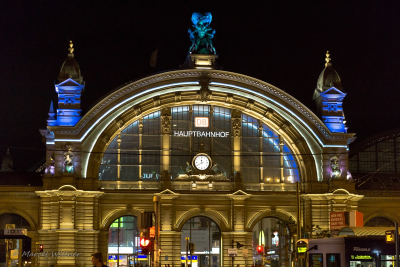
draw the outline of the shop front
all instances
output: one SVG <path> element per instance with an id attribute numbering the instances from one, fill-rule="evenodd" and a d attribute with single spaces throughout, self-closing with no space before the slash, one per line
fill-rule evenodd
<path id="1" fill-rule="evenodd" d="M 346 251 L 346 267 L 386 267 L 395 266 L 395 244 L 385 244 L 385 237 L 345 237 Z"/>
<path id="2" fill-rule="evenodd" d="M 386 244 L 384 236 L 339 236 L 339 237 L 320 239 L 309 239 L 309 249 L 317 245 L 316 249 L 311 249 L 308 254 L 308 262 L 310 267 L 342 267 L 391 267 L 395 266 L 395 244 Z"/>

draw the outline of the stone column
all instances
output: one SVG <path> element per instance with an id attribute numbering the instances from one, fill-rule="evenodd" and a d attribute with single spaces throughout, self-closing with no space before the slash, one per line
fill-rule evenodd
<path id="1" fill-rule="evenodd" d="M 245 209 L 245 200 L 252 195 L 240 192 L 240 193 L 230 194 L 227 196 L 232 199 L 233 203 L 233 218 L 232 227 L 230 235 L 230 241 L 227 237 L 229 236 L 227 234 L 223 234 L 224 253 L 224 257 L 228 257 L 229 259 L 224 258 L 224 266 L 232 266 L 232 257 L 229 257 L 227 253 L 228 249 L 233 247 L 238 249 L 238 255 L 234 259 L 233 263 L 235 267 L 239 264 L 243 267 L 249 262 L 251 267 L 252 259 L 252 232 L 245 231 L 246 214 Z M 248 258 L 243 257 L 242 249 L 248 249 Z M 237 245 L 238 241 L 244 247 L 237 248 Z M 230 264 L 227 262 L 230 261 Z"/>
<path id="2" fill-rule="evenodd" d="M 41 267 L 46 267 L 51 265 L 62 266 L 90 265 L 90 254 L 98 250 L 98 231 L 93 229 L 97 227 L 98 222 L 94 220 L 94 212 L 98 204 L 97 197 L 104 193 L 96 191 L 88 191 L 78 190 L 72 186 L 64 186 L 57 190 L 35 191 L 41 198 L 42 205 L 41 210 L 42 229 L 38 231 L 40 235 L 38 243 L 43 244 L 46 257 L 41 257 L 39 260 Z"/>

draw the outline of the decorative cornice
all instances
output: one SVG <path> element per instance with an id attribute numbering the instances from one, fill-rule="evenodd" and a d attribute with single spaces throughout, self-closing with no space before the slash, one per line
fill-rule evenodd
<path id="1" fill-rule="evenodd" d="M 400 202 L 400 197 L 384 197 L 386 196 L 378 197 L 371 197 L 365 196 L 362 200 L 362 202 Z"/>
<path id="2" fill-rule="evenodd" d="M 0 198 L 10 198 L 8 199 L 15 198 L 27 198 L 40 199 L 39 196 L 37 196 L 35 192 L 30 193 L 22 192 L 3 192 L 1 193 L 0 194 Z"/>
<path id="3" fill-rule="evenodd" d="M 319 128 L 326 138 L 341 139 L 348 139 L 350 134 L 344 134 L 330 133 L 326 126 L 320 121 L 318 117 L 302 104 L 288 94 L 277 88 L 264 82 L 248 76 L 222 71 L 211 70 L 207 71 L 187 70 L 182 70 L 180 71 L 173 71 L 148 77 L 128 84 L 110 94 L 108 97 L 99 103 L 88 113 L 80 120 L 76 126 L 72 128 L 58 127 L 51 127 L 51 130 L 58 133 L 78 133 L 88 124 L 90 120 L 100 113 L 103 108 L 112 102 L 125 95 L 134 91 L 139 88 L 164 81 L 175 79 L 178 79 L 194 77 L 212 77 L 228 80 L 244 83 L 258 88 L 274 95 L 299 111 L 314 123 L 317 128 Z"/>

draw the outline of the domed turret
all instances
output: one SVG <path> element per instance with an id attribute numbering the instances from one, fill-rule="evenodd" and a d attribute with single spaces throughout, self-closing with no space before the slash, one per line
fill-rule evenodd
<path id="1" fill-rule="evenodd" d="M 345 125 L 345 119 L 343 111 L 343 100 L 346 95 L 341 85 L 341 80 L 337 72 L 333 69 L 330 57 L 329 51 L 327 51 L 325 61 L 326 61 L 324 70 L 321 73 L 318 79 L 317 86 L 314 92 L 313 100 L 316 102 L 318 110 L 317 111 L 318 114 L 327 127 L 329 128 L 331 132 L 340 132 L 347 133 L 347 128 Z"/>
<path id="2" fill-rule="evenodd" d="M 58 94 L 58 99 L 57 120 L 54 116 L 55 114 L 52 105 L 50 107 L 48 123 L 49 126 L 75 126 L 77 122 L 81 119 L 81 95 L 85 87 L 78 63 L 74 58 L 73 50 L 74 51 L 72 40 L 70 42 L 69 55 L 62 65 L 58 79 L 60 84 L 55 84 L 55 90 Z"/>
<path id="3" fill-rule="evenodd" d="M 69 52 L 67 59 L 63 62 L 58 79 L 60 83 L 70 78 L 82 84 L 83 78 L 80 71 L 79 65 L 75 59 L 74 56 L 73 52 L 74 50 L 72 41 L 70 41 L 70 45 Z"/>
<path id="4" fill-rule="evenodd" d="M 334 69 L 331 62 L 329 51 L 327 51 L 326 55 L 326 59 L 325 67 L 321 73 L 318 79 L 317 84 L 317 89 L 321 92 L 325 91 L 333 87 L 334 87 L 342 91 L 343 91 L 343 88 L 342 88 L 340 76 L 338 74 Z"/>
<path id="5" fill-rule="evenodd" d="M 13 172 L 13 161 L 9 151 L 9 148 L 7 148 L 7 154 L 3 157 L 1 165 L 1 172 Z"/>

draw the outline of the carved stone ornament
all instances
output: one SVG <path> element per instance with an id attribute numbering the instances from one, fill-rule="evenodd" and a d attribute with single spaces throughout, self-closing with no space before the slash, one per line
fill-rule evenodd
<path id="1" fill-rule="evenodd" d="M 232 126 L 234 135 L 232 136 L 236 137 L 240 137 L 241 135 L 241 124 L 242 120 L 241 117 L 233 117 L 232 120 Z"/>
<path id="2" fill-rule="evenodd" d="M 205 102 L 210 99 L 211 92 L 209 88 L 209 85 L 211 81 L 211 79 L 206 77 L 204 77 L 200 79 L 199 83 L 201 87 L 200 90 L 200 100 L 201 102 Z"/>
<path id="3" fill-rule="evenodd" d="M 165 134 L 169 134 L 170 132 L 171 119 L 172 117 L 167 115 L 165 116 L 161 116 L 162 124 L 162 132 Z"/>
<path id="4" fill-rule="evenodd" d="M 155 97 L 153 100 L 153 106 L 156 107 L 157 107 L 161 105 L 161 101 L 160 101 L 159 97 Z"/>
<path id="5" fill-rule="evenodd" d="M 176 92 L 175 95 L 175 102 L 181 102 L 181 93 L 180 92 Z"/>
<path id="6" fill-rule="evenodd" d="M 119 129 L 123 128 L 123 127 L 125 124 L 125 122 L 121 119 L 116 119 L 115 122 L 119 128 Z"/>
<path id="7" fill-rule="evenodd" d="M 63 172 L 66 173 L 72 174 L 74 170 L 73 166 L 73 162 L 74 154 L 72 151 L 72 149 L 71 145 L 65 145 L 64 149 L 65 153 L 64 151 L 63 162 L 64 160 L 63 168 Z"/>
<path id="8" fill-rule="evenodd" d="M 246 107 L 248 110 L 252 110 L 254 106 L 254 101 L 250 99 L 249 99 L 247 103 L 246 102 Z"/>
<path id="9" fill-rule="evenodd" d="M 133 107 L 133 108 L 135 116 L 139 116 L 141 114 L 141 110 L 140 107 L 136 106 Z"/>

